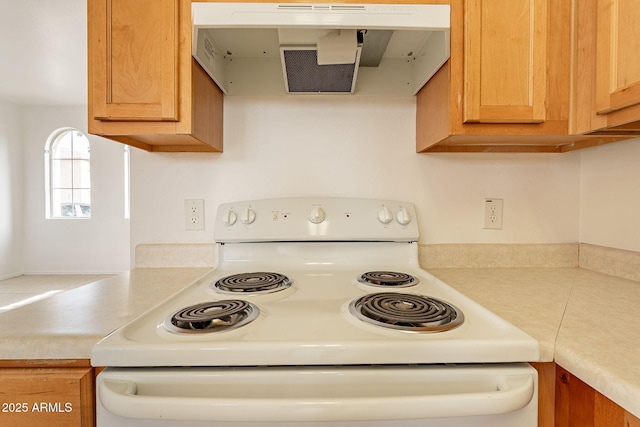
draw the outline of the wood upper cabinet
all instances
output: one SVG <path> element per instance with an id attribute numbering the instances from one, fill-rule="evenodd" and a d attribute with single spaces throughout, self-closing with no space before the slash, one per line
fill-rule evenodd
<path id="1" fill-rule="evenodd" d="M 576 23 L 572 8 L 577 3 L 595 3 L 595 0 L 578 0 L 571 2 L 564 0 L 467 0 L 451 2 L 451 58 L 423 88 L 417 95 L 416 146 L 418 152 L 563 152 L 630 138 L 615 134 L 600 135 L 575 131 L 576 111 L 584 108 L 586 94 L 594 94 L 594 89 L 579 85 L 574 75 L 587 73 L 589 69 L 575 62 L 577 46 L 574 42 Z M 626 63 L 624 74 L 627 81 L 636 67 Z M 640 62 L 635 56 L 625 55 L 628 61 Z M 640 5 L 624 6 L 628 9 L 639 9 Z M 631 37 L 631 28 L 625 32 L 625 37 Z M 640 39 L 636 38 L 633 49 L 637 47 Z M 591 15 L 585 10 L 582 19 Z M 618 0 L 597 0 L 613 2 Z M 595 80 L 588 83 L 594 86 Z"/>
<path id="2" fill-rule="evenodd" d="M 640 2 L 634 1 L 608 0 L 598 0 L 596 58 L 597 62 L 596 73 L 596 114 L 606 114 L 623 109 L 630 106 L 640 104 L 640 58 L 638 54 L 640 50 Z"/>
<path id="3" fill-rule="evenodd" d="M 509 1 L 483 0 L 467 0 L 465 14 L 464 61 L 464 122 L 497 123 L 541 123 L 545 120 L 547 21 L 546 0 L 513 0 Z"/>
<path id="4" fill-rule="evenodd" d="M 191 56 L 191 0 L 88 0 L 89 116 L 89 132 L 150 151 L 222 151 L 222 93 Z"/>
<path id="5" fill-rule="evenodd" d="M 96 13 L 92 22 L 96 37 L 94 43 L 95 53 L 93 57 L 98 63 L 94 63 L 94 118 L 101 120 L 165 120 L 174 121 L 178 120 L 178 101 L 177 94 L 178 72 L 178 15 L 176 0 L 138 0 L 134 2 L 126 0 L 106 0 L 103 7 L 94 9 Z"/>
<path id="6" fill-rule="evenodd" d="M 640 135 L 640 58 L 637 54 L 640 50 L 640 2 L 615 0 L 577 0 L 574 4 L 574 14 L 576 18 L 573 58 L 575 64 L 573 78 L 576 87 L 574 105 L 575 114 L 572 118 L 572 131 L 576 133 L 619 134 Z"/>
<path id="7" fill-rule="evenodd" d="M 568 135 L 570 58 L 568 54 L 571 39 L 570 28 L 571 15 L 570 2 L 563 0 L 467 0 L 451 3 L 451 58 L 417 95 L 417 152 L 461 151 L 558 152 L 573 141 Z"/>

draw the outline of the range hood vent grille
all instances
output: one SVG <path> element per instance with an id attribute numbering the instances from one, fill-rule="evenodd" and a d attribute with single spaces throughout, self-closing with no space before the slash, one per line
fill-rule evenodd
<path id="1" fill-rule="evenodd" d="M 286 93 L 307 93 L 325 93 L 329 94 L 354 93 L 361 49 L 358 48 L 355 62 L 350 64 L 340 64 L 318 65 L 316 47 L 281 47 L 281 56 L 284 73 Z"/>

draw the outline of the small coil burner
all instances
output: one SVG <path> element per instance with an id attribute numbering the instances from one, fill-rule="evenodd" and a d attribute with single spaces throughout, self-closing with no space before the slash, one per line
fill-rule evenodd
<path id="1" fill-rule="evenodd" d="M 219 300 L 221 301 L 205 302 L 184 308 L 176 312 L 165 320 L 163 324 L 168 331 L 183 333 L 195 333 L 216 332 L 234 329 L 244 325 L 254 320 L 259 315 L 259 308 L 255 305 L 249 302 L 241 300 Z"/>
<path id="2" fill-rule="evenodd" d="M 406 287 L 413 286 L 419 283 L 418 278 L 408 274 L 400 272 L 386 271 L 371 271 L 365 273 L 358 277 L 358 281 L 367 285 L 379 287 Z"/>
<path id="3" fill-rule="evenodd" d="M 420 295 L 391 292 L 369 294 L 352 301 L 349 306 L 349 311 L 357 318 L 373 325 L 394 329 L 413 332 L 443 332 L 454 328 L 462 324 L 464 320 L 462 312 L 452 305 L 444 301 Z"/>
<path id="4" fill-rule="evenodd" d="M 289 288 L 293 282 L 288 277 L 279 273 L 269 272 L 251 272 L 231 275 L 220 279 L 213 284 L 212 287 L 224 293 L 250 293 L 257 294 L 274 292 L 283 290 Z"/>

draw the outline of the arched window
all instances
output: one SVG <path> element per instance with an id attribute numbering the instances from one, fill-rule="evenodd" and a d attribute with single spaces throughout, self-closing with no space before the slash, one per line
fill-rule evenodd
<path id="1" fill-rule="evenodd" d="M 45 174 L 46 196 L 46 218 L 91 218 L 91 185 L 90 162 L 90 142 L 84 133 L 74 128 L 63 128 L 55 131 L 49 136 L 45 146 Z"/>

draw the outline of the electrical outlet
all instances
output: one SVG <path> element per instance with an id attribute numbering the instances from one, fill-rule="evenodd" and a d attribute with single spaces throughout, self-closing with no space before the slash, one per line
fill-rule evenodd
<path id="1" fill-rule="evenodd" d="M 185 219 L 185 230 L 204 230 L 204 200 L 200 199 L 185 199 L 184 203 Z"/>
<path id="2" fill-rule="evenodd" d="M 484 218 L 484 229 L 502 229 L 503 215 L 503 199 L 491 199 L 485 199 Z"/>

